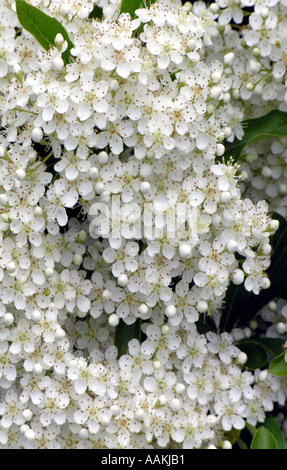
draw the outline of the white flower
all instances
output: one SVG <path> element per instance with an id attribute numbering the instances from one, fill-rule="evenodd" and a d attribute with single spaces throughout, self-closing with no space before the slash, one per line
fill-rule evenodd
<path id="1" fill-rule="evenodd" d="M 268 56 L 271 53 L 272 47 L 278 37 L 278 32 L 277 34 L 276 28 L 278 20 L 276 13 L 274 11 L 270 11 L 266 19 L 262 18 L 262 16 L 254 11 L 249 18 L 249 23 L 252 29 L 244 31 L 244 38 L 248 46 L 255 46 L 259 47 L 261 55 L 264 57 Z"/>
<path id="2" fill-rule="evenodd" d="M 56 343 L 52 343 L 48 344 L 45 348 L 45 353 L 43 356 L 43 363 L 46 367 L 54 369 L 57 374 L 62 375 L 66 372 L 67 353 L 70 349 L 70 345 L 68 339 L 63 340 Z"/>
<path id="3" fill-rule="evenodd" d="M 14 388 L 7 390 L 5 396 L 4 401 L 2 401 L 0 405 L 1 416 L 1 426 L 5 429 L 9 429 L 14 422 L 17 426 L 21 426 L 25 421 L 22 413 L 25 406 L 20 402 L 19 403 L 18 394 Z"/>
<path id="4" fill-rule="evenodd" d="M 53 117 L 55 112 L 62 114 L 66 113 L 69 108 L 69 103 L 67 99 L 70 93 L 70 87 L 58 81 L 52 81 L 48 85 L 45 93 L 40 94 L 37 99 L 37 104 L 43 109 L 42 113 L 42 117 L 44 121 L 50 121 Z"/>
<path id="5" fill-rule="evenodd" d="M 230 364 L 233 358 L 237 356 L 240 352 L 238 348 L 233 344 L 233 338 L 231 334 L 224 332 L 220 335 L 216 335 L 216 334 L 212 332 L 208 332 L 206 335 L 208 340 L 207 346 L 208 350 L 214 354 L 218 354 L 221 361 L 225 364 Z"/>
<path id="6" fill-rule="evenodd" d="M 138 244 L 135 242 L 128 242 L 121 245 L 116 252 L 113 248 L 106 248 L 103 252 L 103 257 L 108 263 L 112 264 L 112 272 L 115 277 L 119 277 L 119 275 L 123 274 L 127 271 L 132 272 L 136 271 L 137 267 L 138 267 L 137 256 L 139 248 Z"/>
<path id="7" fill-rule="evenodd" d="M 37 246 L 41 245 L 42 241 L 42 237 L 41 235 L 44 230 L 45 226 L 44 220 L 40 217 L 34 217 L 33 209 L 22 210 L 18 215 L 17 219 L 12 220 L 11 225 L 10 223 L 11 232 L 16 234 L 15 240 L 16 244 L 20 247 L 24 247 L 27 243 L 28 239 L 32 245 Z"/>
<path id="8" fill-rule="evenodd" d="M 85 394 L 79 398 L 78 403 L 80 409 L 74 412 L 74 418 L 76 423 L 82 425 L 86 424 L 89 430 L 93 434 L 97 434 L 101 427 L 101 418 L 103 418 L 110 415 L 110 414 L 106 408 L 106 401 L 104 397 L 100 397 L 93 398 Z"/>
<path id="9" fill-rule="evenodd" d="M 15 365 L 19 360 L 19 359 L 16 354 L 14 354 L 8 351 L 9 346 L 7 341 L 2 341 L 0 344 L 0 371 L 1 377 L 4 377 L 7 381 L 12 382 L 16 379 L 17 375 L 17 371 Z"/>
<path id="10" fill-rule="evenodd" d="M 246 406 L 243 402 L 240 401 L 233 404 L 226 395 L 223 395 L 220 400 L 216 401 L 214 405 L 214 408 L 216 412 L 221 419 L 222 426 L 224 431 L 229 431 L 233 428 L 240 430 L 245 427 L 245 422 L 243 418 Z"/>
<path id="11" fill-rule="evenodd" d="M 147 305 L 151 307 L 155 306 L 159 299 L 165 302 L 167 302 L 171 299 L 172 295 L 172 290 L 168 287 L 170 282 L 169 278 L 167 277 L 163 279 L 159 276 L 159 273 L 154 270 L 150 273 L 148 281 L 142 283 L 140 287 L 140 292 L 146 296 L 146 301 Z"/>
<path id="12" fill-rule="evenodd" d="M 187 388 L 187 394 L 191 400 L 195 400 L 201 405 L 205 405 L 210 399 L 210 397 L 213 392 L 212 377 L 205 377 L 201 371 L 197 371 L 193 372 L 190 372 L 184 375 L 185 383 L 189 384 Z"/>
<path id="13" fill-rule="evenodd" d="M 60 393 L 55 390 L 48 388 L 45 393 L 43 401 L 41 403 L 41 409 L 40 420 L 43 426 L 49 426 L 53 420 L 56 424 L 63 425 L 66 421 L 66 416 L 65 409 L 69 405 L 70 399 L 67 393 Z"/>
<path id="14" fill-rule="evenodd" d="M 11 344 L 8 350 L 13 354 L 19 354 L 22 350 L 29 354 L 35 350 L 35 345 L 37 337 L 31 328 L 29 321 L 23 318 L 18 323 L 16 327 L 12 329 L 10 338 L 11 340 Z"/>
<path id="15" fill-rule="evenodd" d="M 117 74 L 121 77 L 126 79 L 131 73 L 140 71 L 140 65 L 139 56 L 140 52 L 139 48 L 133 45 L 129 47 L 125 46 L 122 47 L 121 50 L 117 50 L 112 46 L 110 45 L 106 47 L 105 46 L 104 51 L 105 57 L 102 59 L 101 64 L 102 69 L 108 71 L 116 70 Z"/>

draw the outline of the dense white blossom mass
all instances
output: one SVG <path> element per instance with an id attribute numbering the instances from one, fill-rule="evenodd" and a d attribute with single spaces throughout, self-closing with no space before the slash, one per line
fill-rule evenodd
<path id="1" fill-rule="evenodd" d="M 270 207 L 287 217 L 286 151 L 283 138 L 248 147 L 242 166 L 220 160 L 225 150 L 223 142 L 243 138 L 242 119 L 261 115 L 274 108 L 286 111 L 287 4 L 286 0 L 218 0 L 208 6 L 200 1 L 183 5 L 178 1 L 160 2 L 138 9 L 134 20 L 126 13 L 119 15 L 120 3 L 112 0 L 26 0 L 31 5 L 60 21 L 73 43 L 70 63 L 65 65 L 62 56 L 68 44 L 60 34 L 48 52 L 19 24 L 14 0 L 3 0 L 0 5 L 0 356 L 0 448 L 77 448 L 231 448 L 230 432 L 264 421 L 266 413 L 286 403 L 286 378 L 273 376 L 266 369 L 251 371 L 243 367 L 247 359 L 236 343 L 252 334 L 251 328 L 235 328 L 230 334 L 216 329 L 228 286 L 233 282 L 256 294 L 270 286 L 266 271 L 270 263 L 270 239 L 279 225 L 270 217 Z M 115 328 L 121 321 L 129 326 L 141 321 L 141 339 L 132 339 L 120 359 L 114 341 Z M 286 305 L 279 320 L 272 310 L 261 314 L 270 335 L 285 335 L 287 326 Z M 214 330 L 203 333 L 196 326 L 202 316 L 214 320 Z M 103 8 L 103 19 L 89 18 L 95 5 Z M 259 160 L 260 152 L 267 156 L 264 168 Z"/>

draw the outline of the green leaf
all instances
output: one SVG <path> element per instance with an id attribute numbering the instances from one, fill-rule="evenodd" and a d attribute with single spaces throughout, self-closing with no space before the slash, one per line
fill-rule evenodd
<path id="1" fill-rule="evenodd" d="M 268 356 L 266 350 L 259 344 L 255 341 L 251 340 L 245 340 L 238 343 L 237 345 L 239 349 L 247 354 L 248 359 L 244 366 L 252 370 L 259 369 L 263 368 L 268 360 Z"/>
<path id="2" fill-rule="evenodd" d="M 242 140 L 235 139 L 232 143 L 226 141 L 224 142 L 225 148 L 225 153 L 223 158 L 226 160 L 233 158 L 234 162 L 237 162 L 243 150 L 247 145 L 266 138 L 271 138 L 285 136 L 287 135 L 287 113 L 279 110 L 274 110 L 264 115 L 257 118 L 244 120 L 242 123 L 244 127 L 245 132 Z"/>
<path id="3" fill-rule="evenodd" d="M 101 19 L 103 16 L 103 8 L 98 7 L 100 6 L 95 5 L 92 11 L 89 15 L 89 19 Z"/>
<path id="4" fill-rule="evenodd" d="M 239 439 L 241 434 L 241 430 L 238 430 L 234 428 L 232 428 L 231 431 L 226 432 L 224 435 L 225 439 L 227 439 L 233 446 Z"/>
<path id="5" fill-rule="evenodd" d="M 274 375 L 279 376 L 287 376 L 287 362 L 285 361 L 285 357 L 286 351 L 283 351 L 280 355 L 274 358 L 270 363 L 269 368 L 269 372 Z"/>
<path id="6" fill-rule="evenodd" d="M 227 290 L 224 303 L 219 326 L 220 330 L 230 332 L 233 328 L 236 323 L 241 317 L 244 313 L 245 309 L 248 304 L 250 298 L 252 298 L 253 294 L 245 289 L 243 285 L 235 285 L 231 283 Z"/>
<path id="7" fill-rule="evenodd" d="M 285 341 L 285 339 L 279 338 L 273 338 L 264 337 L 256 339 L 256 343 L 260 345 L 269 353 L 274 357 L 282 353 L 283 348 Z"/>
<path id="8" fill-rule="evenodd" d="M 282 352 L 282 348 L 285 342 L 285 340 L 278 338 L 260 338 L 256 339 L 245 339 L 237 343 L 238 348 L 246 353 L 248 357 L 245 367 L 252 370 L 259 369 L 263 368 L 267 362 L 270 354 L 274 357 Z"/>
<path id="9" fill-rule="evenodd" d="M 276 235 L 276 241 L 272 239 L 273 250 L 271 256 L 271 263 L 267 271 L 268 276 L 271 283 L 270 287 L 261 291 L 257 296 L 253 294 L 251 300 L 250 298 L 247 308 L 242 317 L 243 322 L 249 321 L 254 315 L 272 300 L 277 297 L 280 297 L 283 291 L 285 291 L 287 284 L 287 224 L 286 220 L 280 220 L 278 232 Z"/>
<path id="10" fill-rule="evenodd" d="M 131 325 L 128 325 L 121 319 L 117 327 L 116 326 L 115 334 L 114 343 L 118 350 L 118 358 L 125 354 L 127 354 L 128 350 L 128 345 L 129 341 L 135 338 L 140 340 L 141 332 L 141 320 L 139 319 Z"/>
<path id="11" fill-rule="evenodd" d="M 264 423 L 264 426 L 270 431 L 277 443 L 278 449 L 287 449 L 287 443 L 284 435 L 281 430 L 279 425 L 275 418 L 269 413 L 268 412 L 266 419 Z"/>
<path id="12" fill-rule="evenodd" d="M 257 295 L 247 291 L 243 284 L 237 286 L 231 283 L 227 291 L 225 301 L 225 306 L 222 312 L 220 323 L 220 329 L 230 332 L 236 323 L 245 324 L 249 321 L 266 305 L 272 300 L 281 296 L 287 285 L 287 221 L 282 217 L 277 214 L 273 214 L 273 219 L 279 220 L 279 227 L 270 241 L 272 246 L 271 263 L 267 271 L 271 284 L 268 289 L 264 289 Z"/>
<path id="13" fill-rule="evenodd" d="M 212 331 L 216 332 L 216 330 L 217 330 L 214 322 L 211 316 L 207 316 L 203 314 L 201 314 L 199 318 L 200 319 L 195 322 L 196 328 L 199 334 L 205 334 L 210 331 Z"/>
<path id="14" fill-rule="evenodd" d="M 138 9 L 146 7 L 144 6 L 149 6 L 154 3 L 155 3 L 156 0 L 146 0 L 148 1 L 142 0 L 122 0 L 120 11 L 120 14 L 125 13 L 129 13 L 132 19 L 136 18 L 136 16 L 135 11 Z"/>
<path id="15" fill-rule="evenodd" d="M 65 64 L 69 63 L 71 47 L 74 47 L 69 37 L 67 32 L 60 22 L 54 18 L 52 18 L 35 7 L 27 3 L 23 0 L 16 0 L 16 10 L 19 21 L 23 28 L 33 35 L 42 47 L 47 51 L 54 45 L 54 41 L 57 34 L 61 33 L 63 37 L 68 43 L 68 49 L 61 55 Z"/>
<path id="16" fill-rule="evenodd" d="M 242 439 L 238 439 L 237 442 L 238 447 L 241 449 L 248 450 L 248 446 L 247 445 Z"/>
<path id="17" fill-rule="evenodd" d="M 269 430 L 263 426 L 261 426 L 256 432 L 252 440 L 251 445 L 251 449 L 255 450 L 268 449 L 278 449 L 278 447 L 275 439 Z"/>
<path id="18" fill-rule="evenodd" d="M 253 438 L 254 436 L 255 435 L 257 431 L 256 427 L 247 422 L 246 423 L 246 428 L 250 433 Z"/>

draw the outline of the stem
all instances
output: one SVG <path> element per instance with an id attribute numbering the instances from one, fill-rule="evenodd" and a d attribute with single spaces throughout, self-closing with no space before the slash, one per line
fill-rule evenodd
<path id="1" fill-rule="evenodd" d="M 238 438 L 237 443 L 240 449 L 248 449 L 247 445 L 240 439 L 239 440 Z"/>
<path id="2" fill-rule="evenodd" d="M 18 107 L 12 109 L 15 111 L 21 112 L 25 112 L 36 116 L 39 114 L 25 109 L 17 108 Z"/>
<path id="3" fill-rule="evenodd" d="M 253 84 L 255 88 L 262 80 L 263 80 L 272 72 L 270 71 L 268 72 L 260 78 L 257 82 Z"/>
<path id="4" fill-rule="evenodd" d="M 51 151 L 44 159 L 39 161 L 38 163 L 39 163 L 36 167 L 27 171 L 28 174 L 30 175 L 34 173 L 39 168 L 41 164 L 46 162 L 53 154 L 53 151 Z"/>

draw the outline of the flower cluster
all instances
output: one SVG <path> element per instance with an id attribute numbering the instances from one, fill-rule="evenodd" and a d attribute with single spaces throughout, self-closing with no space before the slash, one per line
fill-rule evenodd
<path id="1" fill-rule="evenodd" d="M 277 139 L 265 140 L 255 145 L 250 145 L 246 148 L 242 157 L 241 171 L 244 175 L 244 181 L 240 183 L 243 186 L 241 188 L 246 197 L 250 197 L 253 201 L 264 200 L 268 201 L 269 208 L 282 216 L 286 219 L 287 213 L 287 201 L 286 196 L 287 192 L 286 179 L 286 152 L 285 147 L 286 139 L 284 137 Z M 264 163 L 262 166 L 262 158 L 264 154 Z"/>
<path id="2" fill-rule="evenodd" d="M 242 119 L 271 108 L 286 108 L 286 55 L 284 51 L 287 18 L 285 1 L 219 0 L 207 7 L 205 3 L 158 2 L 137 10 L 135 20 L 126 12 L 119 16 L 120 2 L 83 0 L 30 0 L 26 2 L 58 20 L 65 28 L 73 44 L 68 65 L 62 58 L 69 45 L 59 33 L 53 46 L 46 52 L 32 35 L 20 26 L 14 0 L 4 0 L 0 6 L 0 105 L 1 111 L 0 168 L 0 441 L 2 448 L 231 448 L 228 431 L 264 421 L 265 413 L 286 401 L 285 379 L 272 376 L 267 370 L 245 371 L 246 356 L 235 344 L 247 334 L 244 329 L 221 333 L 215 329 L 229 283 L 240 284 L 255 294 L 271 286 L 266 271 L 270 263 L 270 238 L 279 225 L 270 217 L 268 202 L 251 194 L 244 195 L 249 169 L 218 160 L 225 154 L 224 139 L 230 142 L 243 137 Z M 113 336 L 120 321 L 125 327 L 140 323 L 141 337 L 132 339 L 120 358 Z M 200 333 L 198 322 L 203 318 L 213 317 L 215 330 Z M 278 143 L 271 143 L 270 166 L 280 167 Z M 90 18 L 95 5 L 103 9 L 103 18 Z M 247 24 L 243 24 L 245 6 L 252 10 Z"/>

